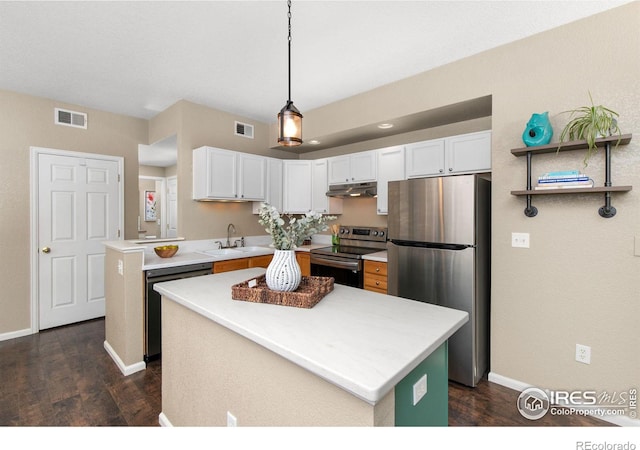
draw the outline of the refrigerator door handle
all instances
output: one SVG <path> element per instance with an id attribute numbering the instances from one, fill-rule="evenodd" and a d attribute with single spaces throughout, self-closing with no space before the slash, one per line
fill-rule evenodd
<path id="1" fill-rule="evenodd" d="M 464 250 L 468 248 L 475 248 L 475 245 L 461 244 L 449 244 L 443 243 L 423 242 L 419 242 L 402 240 L 398 240 L 392 239 L 391 242 L 396 245 L 400 246 L 411 247 L 430 248 L 448 250 Z"/>

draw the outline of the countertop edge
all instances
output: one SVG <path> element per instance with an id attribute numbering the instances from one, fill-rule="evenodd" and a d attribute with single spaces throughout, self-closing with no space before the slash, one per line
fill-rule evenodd
<path id="1" fill-rule="evenodd" d="M 468 313 L 459 310 L 460 317 L 443 335 L 436 339 L 427 347 L 404 365 L 403 369 L 399 371 L 393 376 L 387 379 L 384 383 L 373 386 L 366 386 L 348 378 L 335 371 L 328 370 L 320 364 L 315 363 L 306 357 L 295 352 L 254 332 L 239 324 L 225 319 L 203 307 L 165 288 L 159 283 L 153 288 L 167 298 L 258 344 L 319 377 L 341 388 L 360 399 L 374 406 L 379 401 L 400 381 L 469 320 Z M 266 270 L 262 268 L 256 268 L 243 271 L 247 278 L 263 274 Z"/>

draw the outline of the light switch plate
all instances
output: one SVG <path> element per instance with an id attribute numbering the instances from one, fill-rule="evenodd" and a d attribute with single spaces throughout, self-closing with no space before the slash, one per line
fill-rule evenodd
<path id="1" fill-rule="evenodd" d="M 512 247 L 527 248 L 531 247 L 530 246 L 530 237 L 529 233 L 519 233 L 513 232 L 512 235 Z"/>

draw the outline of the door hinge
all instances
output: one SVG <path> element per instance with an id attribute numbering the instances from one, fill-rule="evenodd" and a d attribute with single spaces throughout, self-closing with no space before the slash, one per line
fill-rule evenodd
<path id="1" fill-rule="evenodd" d="M 119 228 L 117 232 L 117 237 L 119 238 L 121 234 L 121 232 Z"/>
<path id="2" fill-rule="evenodd" d="M 117 181 L 120 182 L 121 181 L 120 174 L 118 174 L 117 177 Z"/>

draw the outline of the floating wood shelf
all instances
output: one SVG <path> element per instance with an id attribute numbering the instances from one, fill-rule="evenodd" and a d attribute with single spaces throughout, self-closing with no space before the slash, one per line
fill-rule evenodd
<path id="1" fill-rule="evenodd" d="M 588 148 L 587 144 L 585 140 L 578 140 L 561 143 L 557 143 L 540 146 L 512 149 L 511 152 L 514 156 L 526 156 L 529 151 L 533 154 L 554 153 L 558 151 L 562 152 L 567 151 L 584 150 Z M 615 145 L 625 145 L 629 144 L 632 138 L 632 134 L 625 134 L 620 136 L 614 136 L 596 139 L 595 143 L 598 148 L 605 148 L 607 143 Z"/>
<path id="2" fill-rule="evenodd" d="M 620 136 L 612 136 L 598 139 L 594 142 L 598 148 L 603 148 L 605 152 L 605 187 L 544 189 L 536 190 L 532 188 L 531 172 L 533 155 L 539 154 L 589 149 L 586 140 L 573 141 L 562 143 L 557 143 L 540 146 L 519 148 L 510 150 L 514 156 L 527 156 L 527 185 L 525 190 L 510 191 L 513 196 L 526 196 L 526 207 L 523 213 L 528 217 L 535 217 L 538 212 L 537 208 L 531 204 L 532 196 L 537 195 L 582 194 L 605 194 L 605 205 L 599 209 L 599 214 L 605 218 L 610 218 L 616 215 L 616 210 L 611 204 L 611 192 L 627 192 L 632 190 L 632 186 L 612 186 L 611 179 L 611 146 L 625 145 L 629 144 L 632 138 L 632 134 L 625 134 Z"/>
<path id="3" fill-rule="evenodd" d="M 511 191 L 511 194 L 515 196 L 534 195 L 544 195 L 567 194 L 584 194 L 614 192 L 627 192 L 632 190 L 632 186 L 612 186 L 610 187 L 575 188 L 561 188 L 555 189 L 533 190 L 519 190 Z"/>

